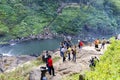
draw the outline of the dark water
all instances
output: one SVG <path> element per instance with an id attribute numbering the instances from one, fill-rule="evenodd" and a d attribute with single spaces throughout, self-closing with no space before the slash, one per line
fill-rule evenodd
<path id="1" fill-rule="evenodd" d="M 59 48 L 59 43 L 64 39 L 50 39 L 46 40 L 34 40 L 23 42 L 22 43 L 7 45 L 9 46 L 0 47 L 0 53 L 2 54 L 13 55 L 17 55 L 15 56 L 20 55 L 26 55 L 37 54 L 35 55 L 42 54 L 40 53 L 44 50 L 54 50 L 58 48 Z"/>
<path id="2" fill-rule="evenodd" d="M 13 44 L 5 46 L 1 47 L 3 46 L 0 46 L 0 54 L 13 55 L 17 55 L 15 56 L 20 55 L 31 55 L 35 54 L 36 55 L 41 54 L 42 51 L 47 50 L 54 50 L 58 48 L 59 48 L 59 43 L 64 40 L 60 38 L 55 38 L 57 39 L 53 39 L 41 40 L 34 40 L 23 42 L 17 44 Z M 72 39 L 73 44 L 76 44 L 78 39 Z M 95 38 L 93 40 L 91 39 L 89 40 L 90 42 L 94 40 Z M 106 39 L 109 37 L 105 37 Z"/>

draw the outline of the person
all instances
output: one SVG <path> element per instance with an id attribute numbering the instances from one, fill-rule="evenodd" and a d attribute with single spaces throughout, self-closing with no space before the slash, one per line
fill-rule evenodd
<path id="1" fill-rule="evenodd" d="M 99 60 L 95 55 L 94 60 L 94 64 L 96 67 L 96 65 L 99 61 Z"/>
<path id="2" fill-rule="evenodd" d="M 49 54 L 48 55 L 48 51 L 44 51 L 46 52 L 42 55 L 42 61 L 46 63 L 47 63 L 47 59 Z"/>
<path id="3" fill-rule="evenodd" d="M 78 47 L 81 48 L 83 47 L 84 43 L 83 42 L 79 40 L 79 42 Z"/>
<path id="4" fill-rule="evenodd" d="M 72 49 L 73 59 L 72 59 L 75 63 L 76 61 L 76 47 L 75 45 Z"/>
<path id="5" fill-rule="evenodd" d="M 103 48 L 104 50 L 106 42 L 105 38 L 104 37 L 101 44 L 101 50 Z"/>
<path id="6" fill-rule="evenodd" d="M 68 55 L 68 59 L 70 62 L 71 58 L 70 56 L 71 50 L 71 46 L 70 46 L 67 51 Z"/>
<path id="7" fill-rule="evenodd" d="M 61 42 L 60 45 L 60 56 L 63 57 L 63 53 L 62 50 L 63 46 L 63 42 Z"/>
<path id="8" fill-rule="evenodd" d="M 45 55 L 42 55 L 42 61 L 45 62 L 46 62 Z"/>
<path id="9" fill-rule="evenodd" d="M 99 46 L 99 39 L 97 39 L 94 41 L 95 47 L 95 48 L 99 48 L 98 44 Z"/>
<path id="10" fill-rule="evenodd" d="M 99 61 L 99 59 L 95 56 L 96 57 L 91 57 L 90 61 L 89 61 L 90 63 L 89 68 L 90 66 L 91 70 L 94 70 L 94 68 Z"/>
<path id="11" fill-rule="evenodd" d="M 46 51 L 45 56 L 45 61 L 47 65 L 47 60 L 49 55 L 48 51 Z"/>
<path id="12" fill-rule="evenodd" d="M 65 46 L 63 46 L 61 50 L 63 59 L 63 63 L 66 59 L 66 57 L 67 47 Z"/>
<path id="13" fill-rule="evenodd" d="M 51 55 L 48 56 L 48 60 L 47 59 L 48 67 L 49 69 L 48 69 L 49 74 L 51 75 L 51 73 L 52 73 L 53 76 L 55 76 L 54 67 L 53 67 L 53 60 L 52 60 Z M 51 72 L 52 71 L 52 72 Z"/>
<path id="14" fill-rule="evenodd" d="M 92 56 L 90 60 L 89 62 L 90 62 L 89 66 L 91 70 L 94 70 L 95 65 L 94 62 L 94 58 Z"/>
<path id="15" fill-rule="evenodd" d="M 68 50 L 69 45 L 68 41 L 64 41 L 64 47 L 67 47 Z"/>

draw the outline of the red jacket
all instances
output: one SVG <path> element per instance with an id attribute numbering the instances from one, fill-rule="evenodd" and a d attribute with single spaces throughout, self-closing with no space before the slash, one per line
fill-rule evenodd
<path id="1" fill-rule="evenodd" d="M 48 62 L 48 66 L 50 67 L 54 65 L 53 64 L 52 58 L 49 58 L 47 62 Z"/>

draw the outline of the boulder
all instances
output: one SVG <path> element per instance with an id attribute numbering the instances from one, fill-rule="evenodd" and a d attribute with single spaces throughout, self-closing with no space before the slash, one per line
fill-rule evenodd
<path id="1" fill-rule="evenodd" d="M 29 75 L 29 80 L 40 80 L 41 75 L 41 71 L 38 69 L 35 70 L 30 72 Z"/>

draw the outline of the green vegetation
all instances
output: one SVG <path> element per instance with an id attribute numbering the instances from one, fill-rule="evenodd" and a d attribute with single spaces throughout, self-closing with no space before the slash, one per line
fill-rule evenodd
<path id="1" fill-rule="evenodd" d="M 109 6 L 109 4 L 105 4 L 107 3 L 103 0 L 98 0 L 94 1 L 92 0 L 93 2 L 89 5 L 85 4 L 85 2 L 83 2 L 80 3 L 80 5 L 76 4 L 72 4 L 65 7 L 60 14 L 56 19 L 52 25 L 51 24 L 52 29 L 59 33 L 68 34 L 80 34 L 84 33 L 88 34 L 90 33 L 102 35 L 110 35 L 116 33 L 116 32 L 119 27 L 118 22 L 117 24 L 118 20 L 115 18 L 114 18 L 116 14 L 119 15 L 117 12 L 114 16 L 113 14 L 115 13 L 111 13 L 106 10 L 106 6 Z M 111 5 L 110 7 L 111 9 L 109 10 L 114 11 L 114 9 Z M 120 11 L 118 8 L 115 12 Z M 89 1 L 87 2 L 86 0 L 86 3 L 90 2 Z M 112 4 L 112 1 L 111 2 Z"/>
<path id="2" fill-rule="evenodd" d="M 29 37 L 31 34 L 34 35 L 40 34 L 44 32 L 44 28 L 49 27 L 51 31 L 56 33 L 63 34 L 79 35 L 79 34 L 83 35 L 92 34 L 107 35 L 111 35 L 115 33 L 119 32 L 120 28 L 120 1 L 118 0 L 0 0 L 0 37 L 6 37 L 2 39 L 2 41 L 18 38 L 25 37 Z M 62 7 L 63 3 L 67 5 L 60 9 L 61 5 Z M 57 12 L 59 9 L 61 10 L 58 12 Z M 71 4 L 66 4 L 69 3 Z"/>
<path id="3" fill-rule="evenodd" d="M 42 1 L 44 0 L 34 0 L 36 1 L 32 0 L 0 0 L 0 37 L 6 37 L 10 36 L 9 38 L 5 38 L 5 39 L 16 38 L 27 37 L 31 35 L 31 34 L 36 35 L 42 33 L 44 28 L 45 27 L 51 22 L 56 15 L 56 11 L 58 6 L 58 2 L 57 0 L 53 1 L 55 0 Z M 55 5 L 52 5 L 53 4 Z"/>
<path id="4" fill-rule="evenodd" d="M 100 61 L 95 68 L 95 70 L 93 71 L 87 72 L 86 75 L 86 80 L 120 80 L 120 66 L 119 68 L 120 64 L 120 61 L 119 63 L 120 59 L 120 53 L 119 55 L 120 50 L 120 46 L 118 45 L 120 45 L 120 41 L 118 41 L 111 39 L 112 40 L 113 40 L 111 45 L 109 46 L 107 50 L 104 54 L 104 55 L 100 57 Z"/>

